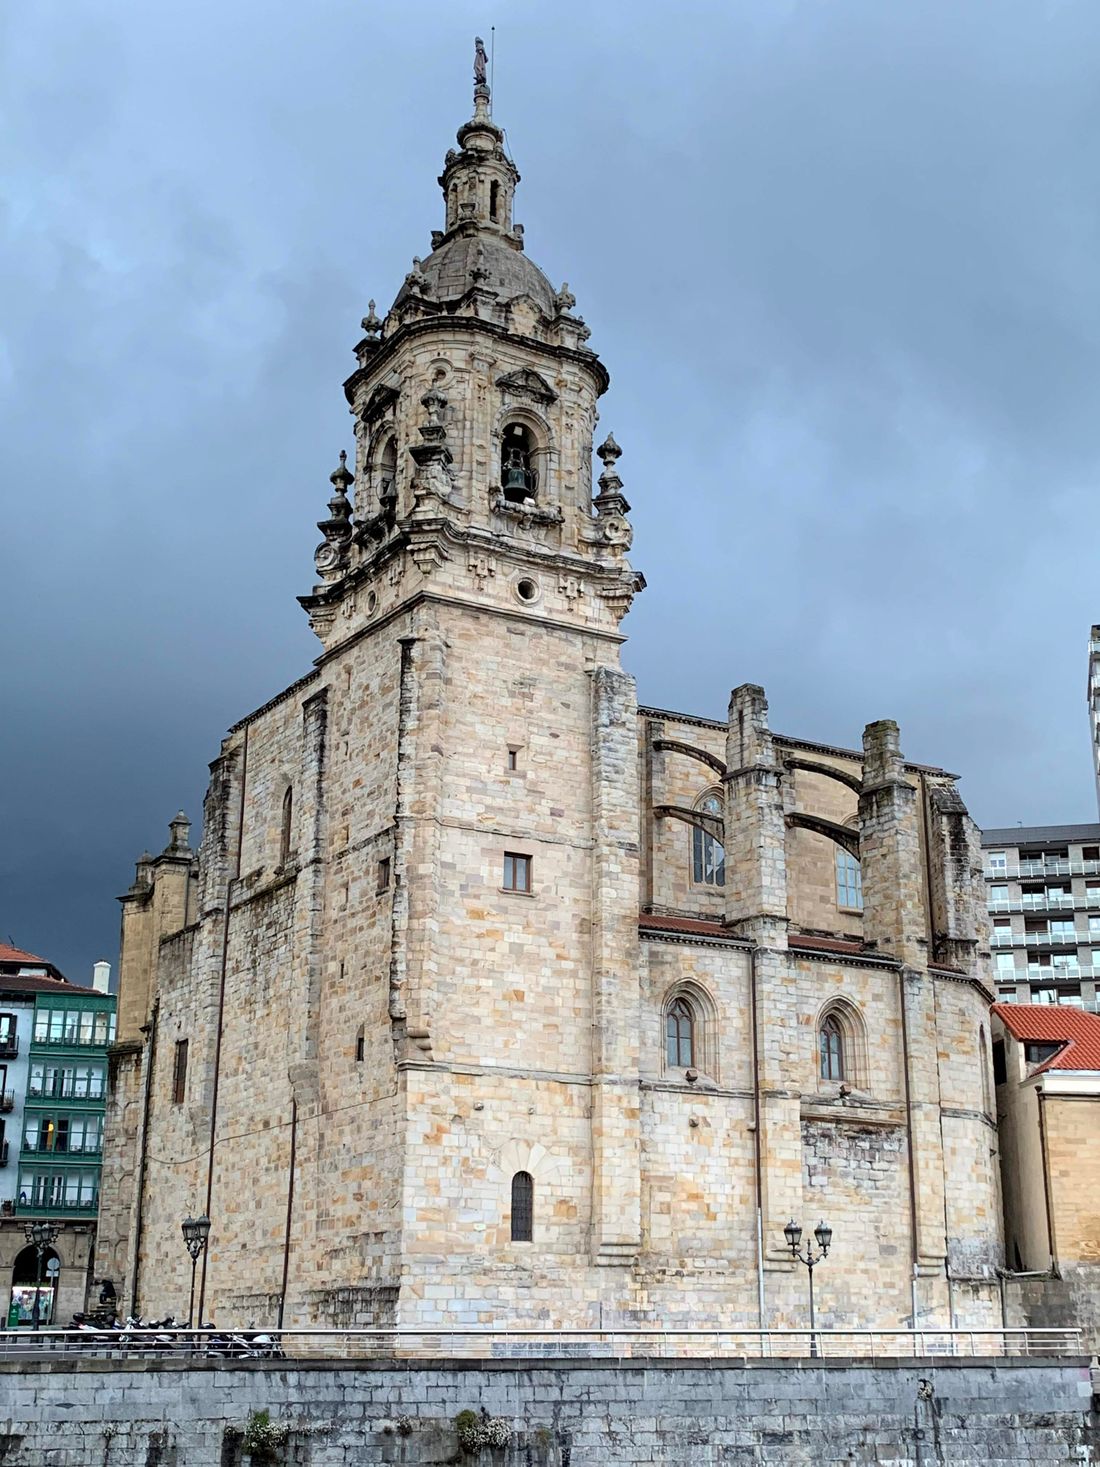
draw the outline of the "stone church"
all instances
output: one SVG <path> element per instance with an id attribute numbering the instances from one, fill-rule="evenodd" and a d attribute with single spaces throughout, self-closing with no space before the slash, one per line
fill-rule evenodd
<path id="1" fill-rule="evenodd" d="M 868 725 L 856 750 L 773 733 L 762 688 L 744 683 L 731 694 L 727 722 L 640 705 L 620 662 L 623 620 L 645 580 L 630 564 L 631 527 L 614 437 L 596 435 L 597 403 L 609 380 L 567 286 L 556 289 L 528 256 L 513 211 L 518 178 L 478 68 L 472 114 L 442 166 L 443 221 L 381 318 L 370 308 L 345 392 L 355 426 L 355 460 L 334 470 L 311 593 L 300 598 L 321 646 L 312 670 L 230 729 L 212 766 L 199 851 L 181 814 L 162 855 L 141 857 L 123 909 L 118 1041 L 113 1050 L 97 1273 L 111 1276 L 126 1307 L 186 1314 L 191 1269 L 179 1225 L 188 1212 L 210 1215 L 210 1246 L 199 1267 L 197 1319 L 344 1325 L 803 1325 L 807 1279 L 783 1239 L 787 1220 L 833 1228 L 832 1253 L 815 1274 L 821 1326 L 996 1324 L 1001 1238 L 989 1018 L 992 993 L 978 834 L 948 772 L 906 761 L 894 722 Z"/>

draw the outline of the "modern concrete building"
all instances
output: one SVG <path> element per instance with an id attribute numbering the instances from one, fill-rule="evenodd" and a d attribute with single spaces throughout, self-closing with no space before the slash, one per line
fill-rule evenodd
<path id="1" fill-rule="evenodd" d="M 1098 809 L 1100 814 L 1100 624 L 1094 624 L 1091 628 L 1089 645 L 1087 695 L 1088 699 L 1092 750 L 1093 769 L 1096 782 Z"/>
<path id="2" fill-rule="evenodd" d="M 1100 979 L 1100 824 L 993 828 L 982 833 L 982 844 L 994 965 L 999 998 L 1014 1003 L 1062 1004 L 1095 1010 Z"/>

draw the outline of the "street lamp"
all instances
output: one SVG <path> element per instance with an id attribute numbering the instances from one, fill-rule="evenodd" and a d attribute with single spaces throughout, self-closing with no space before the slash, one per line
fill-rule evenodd
<path id="1" fill-rule="evenodd" d="M 828 1255 L 833 1235 L 832 1230 L 822 1219 L 814 1231 L 819 1251 L 815 1254 L 812 1243 L 807 1242 L 804 1250 L 799 1248 L 803 1230 L 792 1218 L 783 1231 L 792 1257 L 807 1266 L 809 1281 L 810 1322 L 810 1353 L 812 1357 L 818 1356 L 813 1279 L 813 1270 L 816 1264 Z"/>
<path id="2" fill-rule="evenodd" d="M 184 1242 L 191 1259 L 191 1284 L 187 1327 L 191 1329 L 193 1320 L 196 1266 L 199 1258 L 206 1250 L 211 1224 L 209 1217 L 205 1214 L 197 1219 L 188 1216 L 181 1225 Z"/>
<path id="3" fill-rule="evenodd" d="M 57 1225 L 49 1221 L 42 1220 L 25 1224 L 25 1239 L 36 1248 L 37 1260 L 35 1299 L 32 1314 L 33 1329 L 37 1330 L 40 1326 L 40 1292 L 42 1283 L 43 1263 L 45 1253 L 51 1247 L 59 1232 Z"/>

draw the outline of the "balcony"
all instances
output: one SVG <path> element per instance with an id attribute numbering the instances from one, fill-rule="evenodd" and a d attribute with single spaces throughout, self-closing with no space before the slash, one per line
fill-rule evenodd
<path id="1" fill-rule="evenodd" d="M 1050 893 L 1036 894 L 1024 893 L 1021 898 L 1021 909 L 1025 911 L 1060 910 L 1073 910 L 1075 906 L 1075 899 L 1072 893 Z"/>
<path id="2" fill-rule="evenodd" d="M 27 1090 L 28 1098 L 36 1100 L 51 1100 L 56 1099 L 80 1102 L 96 1102 L 105 1100 L 106 1092 L 105 1083 L 89 1089 L 87 1086 L 70 1083 L 37 1084 L 32 1081 Z"/>
<path id="3" fill-rule="evenodd" d="M 1024 940 L 1027 946 L 1077 947 L 1079 941 L 1087 939 L 1080 938 L 1075 931 L 1068 934 L 1054 934 L 1047 931 L 1030 931 L 1024 933 Z"/>
<path id="4" fill-rule="evenodd" d="M 98 1207 L 98 1191 L 90 1200 L 78 1201 L 54 1201 L 13 1199 L 10 1205 L 10 1212 L 20 1216 L 43 1217 L 70 1217 L 76 1215 L 94 1216 Z M 8 1210 L 9 1204 L 5 1202 L 2 1210 Z"/>
<path id="5" fill-rule="evenodd" d="M 1010 879 L 1041 879 L 1045 877 L 1058 877 L 1078 875 L 1093 876 L 1100 875 L 1100 861 L 1093 860 L 1085 861 L 1062 860 L 1049 863 L 1029 862 L 999 866 L 986 866 L 984 872 L 986 879 L 993 881 L 1004 881 Z"/>
<path id="6" fill-rule="evenodd" d="M 18 1056 L 19 1046 L 18 1036 L 13 1032 L 4 1032 L 0 1037 L 0 1059 L 10 1059 Z"/>
<path id="7" fill-rule="evenodd" d="M 102 1141 L 98 1138 L 94 1140 L 89 1139 L 78 1143 L 68 1142 L 64 1145 L 55 1144 L 51 1146 L 30 1145 L 24 1137 L 23 1148 L 23 1157 L 31 1163 L 38 1158 L 45 1157 L 58 1161 L 75 1159 L 79 1160 L 88 1157 L 98 1157 L 102 1151 Z"/>
<path id="8" fill-rule="evenodd" d="M 1015 934 L 1010 931 L 999 931 L 995 930 L 992 934 L 991 941 L 992 946 L 997 947 L 1010 947 L 1020 943 L 1020 938 Z"/>
<path id="9" fill-rule="evenodd" d="M 13 1111 L 15 1100 L 15 1092 L 11 1090 L 0 1091 L 0 1112 L 5 1113 Z"/>

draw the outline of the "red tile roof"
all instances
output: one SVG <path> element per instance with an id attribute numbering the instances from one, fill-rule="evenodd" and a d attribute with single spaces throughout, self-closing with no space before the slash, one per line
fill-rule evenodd
<path id="1" fill-rule="evenodd" d="M 641 914 L 639 918 L 639 926 L 644 929 L 690 933 L 698 935 L 724 936 L 729 937 L 738 935 L 726 928 L 721 921 L 649 914 Z"/>
<path id="2" fill-rule="evenodd" d="M 742 936 L 718 920 L 659 915 L 644 913 L 639 916 L 639 925 L 642 930 L 677 932 L 696 935 L 735 938 Z M 791 933 L 788 938 L 789 946 L 793 948 L 858 955 L 869 951 L 858 941 Z"/>
<path id="3" fill-rule="evenodd" d="M 1059 1042 L 1064 1046 L 1056 1055 L 1036 1067 L 1032 1074 L 1051 1069 L 1077 1071 L 1100 1071 L 1100 1017 L 1066 1005 L 1033 1005 L 998 1003 L 991 1009 L 1015 1039 L 1026 1042 L 1050 1043 Z"/>
<path id="4" fill-rule="evenodd" d="M 3 962 L 49 966 L 48 961 L 40 957 L 26 952 L 4 943 L 0 942 L 0 962 Z"/>
<path id="5" fill-rule="evenodd" d="M 59 984 L 69 987 L 77 986 L 70 983 L 50 961 L 16 948 L 10 944 L 0 943 L 0 982 L 8 993 L 20 989 L 27 991 L 42 985 L 48 986 Z M 44 969 L 45 973 L 20 975 L 16 973 L 2 971 L 6 967 L 38 967 Z"/>

